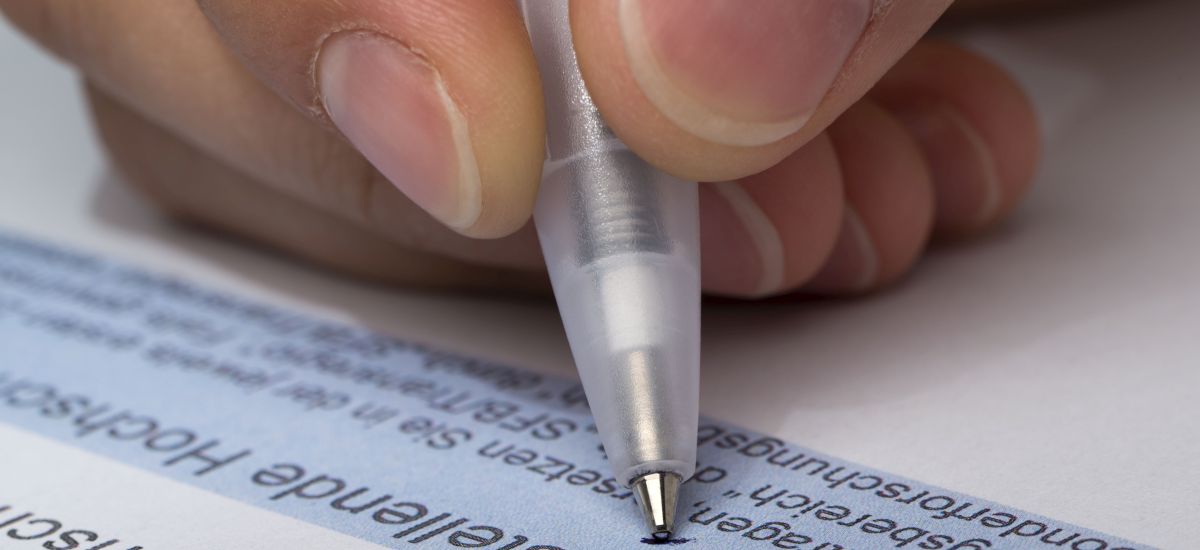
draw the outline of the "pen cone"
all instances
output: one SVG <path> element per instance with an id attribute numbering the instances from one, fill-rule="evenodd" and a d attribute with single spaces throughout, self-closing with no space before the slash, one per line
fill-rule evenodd
<path id="1" fill-rule="evenodd" d="M 680 476 L 669 473 L 650 473 L 634 480 L 633 487 L 635 497 L 651 531 L 652 538 L 663 540 L 669 539 L 674 529 L 674 524 L 678 492 L 680 484 Z"/>

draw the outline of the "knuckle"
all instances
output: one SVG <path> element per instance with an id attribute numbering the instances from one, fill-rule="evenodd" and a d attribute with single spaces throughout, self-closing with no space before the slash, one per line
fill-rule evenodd
<path id="1" fill-rule="evenodd" d="M 0 11 L 21 31 L 58 56 L 71 60 L 81 32 L 86 32 L 86 27 L 78 24 L 82 16 L 82 11 L 88 2 L 75 2 L 55 0 L 0 0 Z"/>

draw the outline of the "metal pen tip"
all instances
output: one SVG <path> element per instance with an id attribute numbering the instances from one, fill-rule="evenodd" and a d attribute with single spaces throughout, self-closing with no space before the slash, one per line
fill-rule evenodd
<path id="1" fill-rule="evenodd" d="M 651 536 L 656 539 L 663 540 L 669 539 L 674 529 L 674 524 L 678 491 L 681 481 L 678 475 L 671 473 L 650 473 L 634 480 L 632 486 L 635 497 L 651 531 Z"/>

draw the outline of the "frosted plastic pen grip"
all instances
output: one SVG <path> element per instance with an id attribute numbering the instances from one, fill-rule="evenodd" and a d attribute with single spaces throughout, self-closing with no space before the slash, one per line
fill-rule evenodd
<path id="1" fill-rule="evenodd" d="M 694 473 L 699 389 L 699 299 L 698 201 L 696 184 L 676 180 L 645 163 L 616 138 L 603 122 L 583 82 L 573 53 L 566 0 L 533 0 L 523 4 L 546 95 L 548 156 L 535 209 L 535 223 L 570 345 L 594 417 L 616 477 L 624 483 L 649 472 L 671 472 L 686 480 Z"/>

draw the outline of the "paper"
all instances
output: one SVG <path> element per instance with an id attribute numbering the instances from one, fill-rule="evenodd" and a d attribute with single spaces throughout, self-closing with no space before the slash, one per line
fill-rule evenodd
<path id="1" fill-rule="evenodd" d="M 0 235 L 0 548 L 101 549 L 457 547 L 520 550 L 636 548 L 645 543 L 631 495 L 610 477 L 578 384 L 294 314 L 13 235 Z M 704 420 L 701 425 L 699 468 L 681 496 L 676 547 L 696 549 L 1029 548 L 1100 550 L 1149 547 L 858 465 L 723 423 Z"/>

